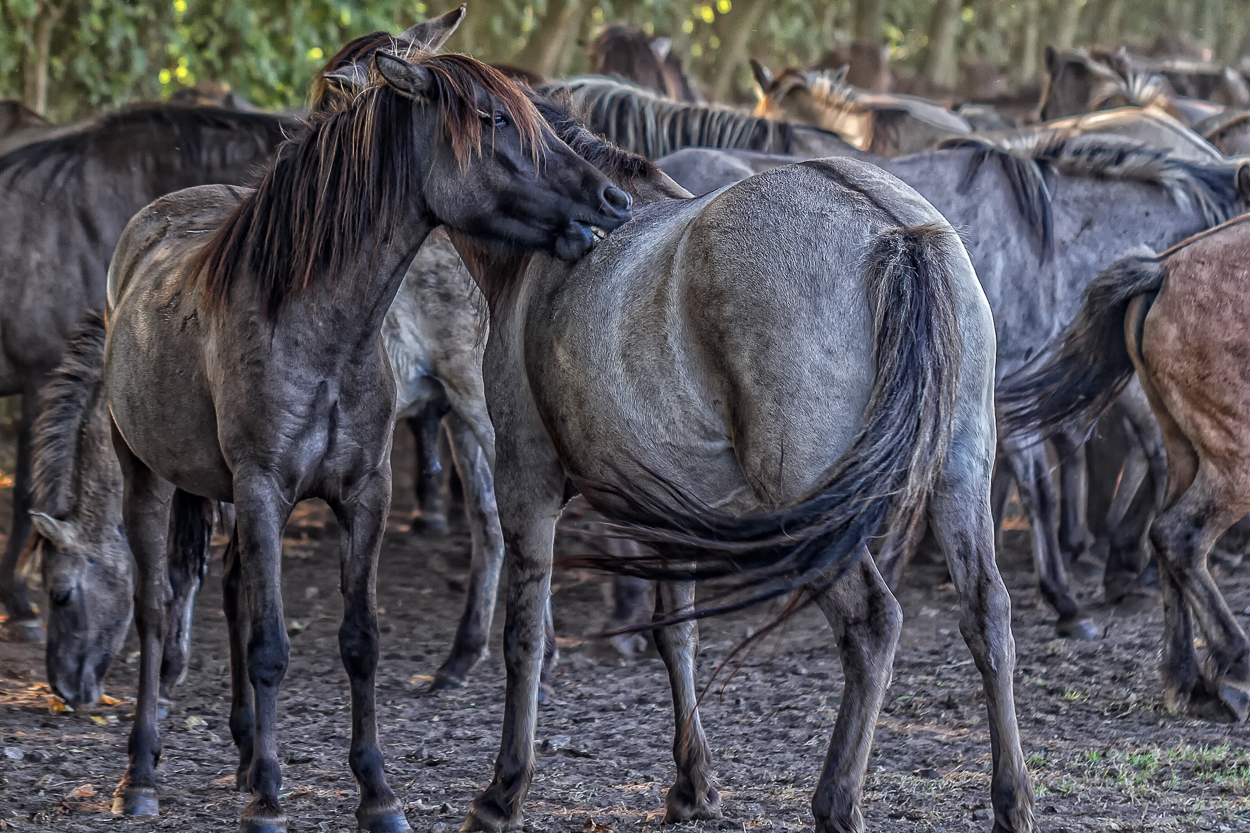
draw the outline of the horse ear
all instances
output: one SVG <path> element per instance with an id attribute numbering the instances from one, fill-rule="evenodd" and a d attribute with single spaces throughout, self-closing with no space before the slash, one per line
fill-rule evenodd
<path id="1" fill-rule="evenodd" d="M 662 62 L 667 60 L 672 50 L 672 37 L 660 36 L 651 39 L 649 45 L 654 55 Z"/>
<path id="2" fill-rule="evenodd" d="M 1048 73 L 1052 77 L 1057 76 L 1059 68 L 1059 56 L 1052 44 L 1046 44 L 1044 52 L 1044 64 Z"/>
<path id="3" fill-rule="evenodd" d="M 333 71 L 324 73 L 325 80 L 335 87 L 345 92 L 352 93 L 364 88 L 367 84 L 368 76 L 367 70 L 358 63 L 350 63 Z"/>
<path id="4" fill-rule="evenodd" d="M 461 4 L 457 9 L 426 21 L 416 24 L 400 35 L 398 39 L 408 41 L 423 51 L 436 52 L 448 39 L 454 32 L 462 21 L 466 12 L 466 4 Z"/>
<path id="5" fill-rule="evenodd" d="M 762 94 L 767 94 L 775 84 L 775 78 L 772 72 L 764 65 L 754 58 L 750 58 L 749 61 L 754 80 L 761 90 Z"/>
<path id="6" fill-rule="evenodd" d="M 51 541 L 59 548 L 65 550 L 71 550 L 76 548 L 80 540 L 75 526 L 70 522 L 58 519 L 41 512 L 31 512 L 30 517 L 35 530 L 41 535 Z"/>
<path id="7" fill-rule="evenodd" d="M 434 83 L 430 70 L 418 64 L 412 63 L 385 52 L 379 51 L 374 54 L 374 66 L 387 84 L 406 96 L 413 98 L 423 98 Z"/>

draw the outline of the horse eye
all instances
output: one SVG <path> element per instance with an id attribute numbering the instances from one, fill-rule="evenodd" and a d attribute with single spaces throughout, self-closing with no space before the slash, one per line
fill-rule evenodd
<path id="1" fill-rule="evenodd" d="M 501 111 L 497 111 L 494 116 L 494 126 L 501 129 L 507 127 L 510 123 L 507 115 Z"/>

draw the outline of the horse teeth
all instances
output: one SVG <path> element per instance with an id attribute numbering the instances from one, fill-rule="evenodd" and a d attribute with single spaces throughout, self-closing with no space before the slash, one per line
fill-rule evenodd
<path id="1" fill-rule="evenodd" d="M 592 225 L 591 229 L 593 237 L 597 240 L 601 241 L 606 238 L 607 232 L 603 229 Z"/>

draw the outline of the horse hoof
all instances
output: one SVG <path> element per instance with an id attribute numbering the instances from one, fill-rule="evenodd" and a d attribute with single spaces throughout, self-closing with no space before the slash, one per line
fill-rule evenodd
<path id="1" fill-rule="evenodd" d="M 411 833 L 411 828 L 402 811 L 393 811 L 375 817 L 367 821 L 362 819 L 358 820 L 358 833 Z"/>
<path id="2" fill-rule="evenodd" d="M 116 815 L 133 817 L 142 816 L 159 816 L 159 803 L 156 790 L 152 788 L 130 787 L 115 793 L 111 812 Z"/>
<path id="3" fill-rule="evenodd" d="M 460 829 L 462 833 L 471 833 L 475 831 L 483 831 L 487 833 L 498 833 L 523 829 L 523 816 L 519 811 L 514 815 L 507 812 L 502 804 L 493 798 L 491 788 L 485 793 L 479 796 L 472 803 L 467 818 Z"/>
<path id="4" fill-rule="evenodd" d="M 554 703 L 555 694 L 553 686 L 547 683 L 540 683 L 537 695 L 537 703 L 541 705 L 546 705 Z"/>
<path id="5" fill-rule="evenodd" d="M 0 639 L 10 642 L 19 643 L 38 643 L 44 641 L 45 635 L 39 619 L 22 619 L 14 621 L 9 621 L 0 628 Z"/>
<path id="6" fill-rule="evenodd" d="M 663 824 L 675 824 L 689 821 L 721 819 L 722 815 L 719 792 L 713 787 L 709 786 L 698 795 L 687 785 L 684 789 L 677 786 L 670 788 L 666 798 L 666 811 Z"/>
<path id="7" fill-rule="evenodd" d="M 434 693 L 445 691 L 449 691 L 461 688 L 466 684 L 465 680 L 452 677 L 439 672 L 435 675 L 433 680 L 427 689 L 427 692 Z"/>
<path id="8" fill-rule="evenodd" d="M 441 535 L 449 533 L 449 524 L 446 515 L 422 515 L 413 518 L 410 524 L 411 530 L 415 533 L 420 533 L 436 535 Z"/>
<path id="9" fill-rule="evenodd" d="M 1134 590 L 1122 596 L 1117 605 L 1119 611 L 1129 615 L 1135 615 L 1154 612 L 1161 607 L 1161 594 L 1157 591 L 1152 593 L 1145 590 Z"/>
<path id="10" fill-rule="evenodd" d="M 1219 684 L 1219 698 L 1232 713 L 1238 723 L 1244 723 L 1250 715 L 1250 683 L 1226 679 Z"/>
<path id="11" fill-rule="evenodd" d="M 1067 638 L 1087 640 L 1099 639 L 1102 635 L 1102 629 L 1087 617 L 1064 620 L 1060 619 L 1056 626 L 1056 635 L 1061 638 Z"/>
<path id="12" fill-rule="evenodd" d="M 288 833 L 287 820 L 283 816 L 274 818 L 241 818 L 239 824 L 239 833 Z"/>

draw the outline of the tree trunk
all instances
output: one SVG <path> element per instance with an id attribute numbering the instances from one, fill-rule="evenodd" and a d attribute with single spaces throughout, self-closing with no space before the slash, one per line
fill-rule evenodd
<path id="1" fill-rule="evenodd" d="M 1024 0 L 1024 12 L 1023 29 L 1019 49 L 1019 59 L 1017 63 L 1017 81 L 1022 83 L 1031 81 L 1038 75 L 1039 36 L 1039 19 L 1040 15 L 1039 0 Z"/>
<path id="2" fill-rule="evenodd" d="M 39 7 L 35 20 L 32 44 L 26 51 L 22 69 L 23 91 L 23 104 L 41 116 L 45 116 L 47 111 L 48 87 L 48 69 L 51 39 L 54 28 L 65 11 L 65 2 L 60 3 L 42 2 Z"/>
<path id="3" fill-rule="evenodd" d="M 1050 29 L 1054 34 L 1052 44 L 1057 50 L 1064 50 L 1069 49 L 1073 46 L 1083 5 L 1083 0 L 1054 0 L 1052 8 Z"/>
<path id="4" fill-rule="evenodd" d="M 961 7 L 961 0 L 936 0 L 928 34 L 929 40 L 923 70 L 924 75 L 936 85 L 949 89 L 958 87 L 958 67 L 956 51 L 956 35 Z"/>
<path id="5" fill-rule="evenodd" d="M 524 46 L 513 60 L 520 67 L 536 72 L 546 78 L 557 68 L 571 33 L 575 38 L 584 13 L 582 0 L 550 0 L 546 13 L 540 22 L 536 24 Z"/>
<path id="6" fill-rule="evenodd" d="M 1113 48 L 1119 45 L 1121 34 L 1121 24 L 1124 0 L 1103 0 L 1094 19 L 1092 33 L 1096 43 Z"/>
<path id="7" fill-rule="evenodd" d="M 885 0 L 856 0 L 855 19 L 855 42 L 875 45 L 883 43 L 883 36 L 885 5 Z"/>
<path id="8" fill-rule="evenodd" d="M 721 16 L 726 26 L 720 49 L 720 65 L 712 89 L 712 97 L 714 101 L 725 101 L 729 99 L 737 71 L 751 56 L 747 54 L 750 40 L 768 6 L 767 0 L 739 0 L 733 4 L 730 14 Z"/>

